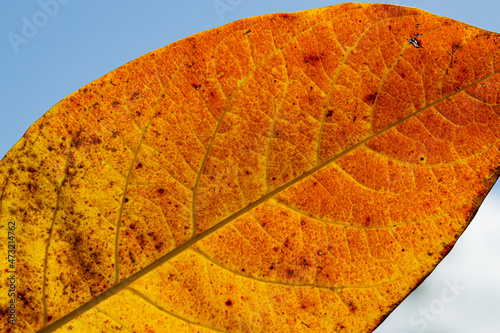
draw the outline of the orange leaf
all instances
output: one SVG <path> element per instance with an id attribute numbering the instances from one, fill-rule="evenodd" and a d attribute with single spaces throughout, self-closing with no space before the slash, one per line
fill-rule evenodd
<path id="1" fill-rule="evenodd" d="M 397 6 L 350 3 L 289 14 L 274 14 L 244 19 L 217 29 L 205 31 L 144 55 L 93 82 L 62 100 L 36 122 L 0 163 L 2 247 L 8 253 L 8 228 L 15 226 L 15 272 L 1 270 L 2 282 L 14 275 L 18 294 L 15 328 L 20 332 L 66 330 L 93 332 L 117 330 L 169 332 L 208 331 L 371 332 L 429 274 L 454 245 L 499 175 L 500 155 L 499 58 L 499 35 L 416 9 Z M 8 323 L 8 287 L 2 286 L 2 326 Z"/>

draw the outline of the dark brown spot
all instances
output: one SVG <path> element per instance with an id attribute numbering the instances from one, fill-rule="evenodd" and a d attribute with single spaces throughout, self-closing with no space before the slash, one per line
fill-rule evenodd
<path id="1" fill-rule="evenodd" d="M 284 244 L 284 246 L 288 248 L 289 244 L 289 238 L 286 238 Z"/>
<path id="2" fill-rule="evenodd" d="M 92 144 L 101 144 L 102 142 L 102 140 L 101 139 L 96 137 L 92 137 L 91 140 L 92 140 Z"/>
<path id="3" fill-rule="evenodd" d="M 233 304 L 231 300 L 228 300 L 225 302 L 226 306 L 232 306 L 232 304 Z"/>
<path id="4" fill-rule="evenodd" d="M 281 17 L 286 20 L 286 19 L 291 20 L 295 20 L 296 18 L 296 16 L 292 14 L 284 13 L 280 15 L 282 16 Z"/>
<path id="5" fill-rule="evenodd" d="M 357 306 L 355 305 L 350 301 L 348 303 L 348 307 L 351 312 L 355 314 L 357 310 Z"/>
<path id="6" fill-rule="evenodd" d="M 377 96 L 377 94 L 376 93 L 372 93 L 367 95 L 363 98 L 363 101 L 368 104 L 373 104 Z"/>
<path id="7" fill-rule="evenodd" d="M 305 63 L 309 63 L 313 65 L 314 66 L 320 59 L 318 55 L 316 54 L 315 54 L 304 55 L 303 59 Z"/>
<path id="8" fill-rule="evenodd" d="M 128 198 L 125 198 L 124 202 L 126 203 L 130 200 Z"/>
<path id="9" fill-rule="evenodd" d="M 443 257 L 447 255 L 451 250 L 453 247 L 453 246 L 450 242 L 450 244 L 445 245 L 443 250 L 440 253 L 441 256 Z"/>
<path id="10" fill-rule="evenodd" d="M 28 190 L 32 193 L 36 192 L 37 188 L 38 187 L 34 184 L 30 183 L 28 183 Z"/>
<path id="11" fill-rule="evenodd" d="M 329 110 L 327 113 L 326 117 L 331 117 L 333 114 L 333 110 Z"/>

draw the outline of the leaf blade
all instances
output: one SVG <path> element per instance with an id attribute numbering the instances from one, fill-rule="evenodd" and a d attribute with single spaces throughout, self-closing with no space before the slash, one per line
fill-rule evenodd
<path id="1" fill-rule="evenodd" d="M 133 155 L 127 159 L 131 162 L 128 163 L 128 175 L 124 184 L 119 187 L 124 189 L 122 194 L 115 193 L 115 197 L 121 197 L 121 202 L 117 219 L 117 226 L 114 238 L 116 243 L 119 244 L 117 236 L 120 235 L 120 239 L 128 239 L 132 243 L 134 241 L 133 237 L 124 232 L 123 234 L 119 231 L 123 216 L 127 217 L 128 221 L 122 225 L 128 229 L 127 232 L 131 232 L 130 230 L 136 230 L 137 225 L 141 224 L 140 217 L 134 217 L 133 212 L 144 210 L 154 211 L 154 206 L 161 205 L 163 207 L 168 205 L 175 205 L 175 208 L 178 208 L 170 211 L 174 211 L 177 216 L 180 212 L 183 217 L 183 224 L 179 224 L 184 227 L 184 228 L 189 225 L 189 214 L 186 213 L 187 209 L 184 208 L 189 207 L 189 202 L 186 204 L 187 200 L 185 199 L 184 201 L 180 199 L 189 197 L 189 186 L 186 187 L 181 186 L 183 180 L 184 182 L 193 184 L 193 173 L 195 173 L 196 167 L 195 166 L 199 166 L 200 170 L 203 170 L 212 167 L 215 170 L 217 166 L 224 165 L 219 163 L 223 158 L 224 153 L 227 153 L 228 149 L 220 149 L 220 145 L 214 145 L 216 136 L 206 134 L 204 128 L 213 128 L 212 132 L 217 133 L 220 129 L 225 129 L 225 124 L 222 121 L 216 121 L 224 118 L 227 109 L 221 113 L 221 109 L 216 107 L 212 110 L 205 110 L 207 108 L 204 99 L 199 97 L 198 94 L 204 93 L 205 91 L 199 83 L 200 73 L 204 72 L 198 69 L 193 69 L 192 73 L 183 72 L 184 80 L 179 79 L 179 83 L 172 84 L 174 91 L 172 94 L 176 92 L 188 97 L 189 102 L 197 104 L 194 108 L 196 110 L 205 110 L 204 112 L 196 111 L 202 115 L 199 117 L 208 119 L 208 122 L 199 119 L 195 119 L 195 117 L 183 122 L 182 121 L 177 123 L 181 125 L 190 121 L 193 122 L 199 121 L 198 124 L 190 125 L 199 129 L 199 133 L 201 133 L 198 138 L 196 134 L 189 138 L 186 142 L 188 142 L 193 145 L 193 142 L 197 142 L 195 150 L 199 152 L 203 150 L 203 147 L 208 146 L 207 153 L 205 153 L 205 158 L 202 159 L 198 157 L 196 161 L 190 160 L 191 163 L 188 162 L 187 156 L 189 154 L 180 152 L 180 149 L 177 149 L 178 153 L 175 153 L 174 147 L 167 147 L 167 149 L 163 151 L 171 153 L 172 159 L 177 162 L 184 163 L 186 166 L 185 169 L 191 176 L 184 176 L 183 173 L 178 171 L 173 166 L 178 163 L 171 163 L 171 165 L 167 163 L 170 161 L 164 159 L 163 161 L 154 155 L 154 150 L 161 145 L 159 142 L 155 142 L 153 138 L 154 130 L 150 132 L 147 131 L 149 124 L 151 124 L 151 128 L 161 128 L 167 130 L 174 136 L 176 135 L 179 137 L 182 135 L 175 132 L 176 128 L 174 126 L 161 125 L 156 126 L 155 121 L 159 117 L 152 116 L 158 110 L 161 110 L 157 112 L 163 112 L 163 110 L 169 110 L 169 107 L 163 107 L 162 103 L 160 98 L 156 98 L 156 100 L 158 101 L 149 105 L 143 101 L 155 100 L 152 96 L 161 96 L 159 91 L 167 91 L 165 89 L 161 90 L 160 87 L 163 83 L 166 88 L 167 84 L 164 84 L 166 79 L 157 78 L 162 84 L 158 83 L 155 85 L 153 83 L 152 88 L 145 84 L 144 82 L 151 82 L 154 73 L 148 73 L 147 69 L 152 66 L 144 66 L 146 70 L 136 76 L 133 83 L 122 89 L 124 90 L 128 89 L 126 92 L 115 90 L 111 96 L 119 95 L 127 96 L 126 105 L 124 114 L 134 113 L 129 111 L 134 111 L 136 113 L 133 121 L 127 122 L 125 118 L 115 118 L 115 124 L 108 124 L 111 127 L 112 125 L 116 126 L 114 130 L 120 132 L 122 136 L 113 137 L 115 135 L 114 132 L 107 128 L 91 133 L 87 135 L 84 133 L 81 138 L 70 140 L 75 152 L 81 148 L 87 148 L 87 153 L 94 154 L 94 156 L 91 157 L 97 159 L 95 161 L 99 159 L 99 152 L 103 156 L 107 157 L 103 159 L 106 161 L 113 159 L 113 155 L 103 153 L 105 151 L 102 149 L 100 151 L 96 149 L 94 152 L 94 148 L 89 148 L 89 147 L 100 146 L 104 142 L 112 142 L 112 139 L 118 139 L 124 142 L 124 146 L 129 147 L 129 149 Z M 321 155 L 316 151 L 301 150 L 297 148 L 295 150 L 285 145 L 280 146 L 280 148 L 288 149 L 290 151 L 297 153 L 297 161 L 291 161 L 290 164 L 293 164 L 296 169 L 300 171 L 292 171 L 293 176 L 289 175 L 282 175 L 281 184 L 285 184 L 280 186 L 280 183 L 273 184 L 274 190 L 269 192 L 269 188 L 263 189 L 265 187 L 260 181 L 260 192 L 258 187 L 259 182 L 255 184 L 250 182 L 250 185 L 255 185 L 258 189 L 252 188 L 253 191 L 249 191 L 245 192 L 244 188 L 239 188 L 242 193 L 253 193 L 253 191 L 261 193 L 260 199 L 251 198 L 254 202 L 245 206 L 245 200 L 240 199 L 240 201 L 229 199 L 229 200 L 220 200 L 218 196 L 211 196 L 209 190 L 220 191 L 223 191 L 223 181 L 225 181 L 224 176 L 227 176 L 228 179 L 228 175 L 233 177 L 233 181 L 238 175 L 235 176 L 235 171 L 230 168 L 241 167 L 238 165 L 231 164 L 231 162 L 228 162 L 229 167 L 226 168 L 226 171 L 221 172 L 213 171 L 211 175 L 210 172 L 205 174 L 205 181 L 207 185 L 210 177 L 214 177 L 214 179 L 220 179 L 218 183 L 215 182 L 215 186 L 211 188 L 208 185 L 206 187 L 204 194 L 205 202 L 202 202 L 201 205 L 213 205 L 208 207 L 218 209 L 214 215 L 202 216 L 204 220 L 201 225 L 200 236 L 192 239 L 186 242 L 189 237 L 182 233 L 182 230 L 171 230 L 170 233 L 165 231 L 151 237 L 150 239 L 141 243 L 141 239 L 135 239 L 136 243 L 139 243 L 139 247 L 131 247 L 128 254 L 131 257 L 125 262 L 125 255 L 120 256 L 120 252 L 115 244 L 115 256 L 123 260 L 121 267 L 126 267 L 124 273 L 126 277 L 131 274 L 134 274 L 135 270 L 139 269 L 138 267 L 144 267 L 145 264 L 151 262 L 151 259 L 142 257 L 139 249 L 148 248 L 148 242 L 154 243 L 154 248 L 156 245 L 160 245 L 161 241 L 156 243 L 153 242 L 154 241 L 154 236 L 160 237 L 160 234 L 170 234 L 172 239 L 166 251 L 172 249 L 172 244 L 185 243 L 179 247 L 177 247 L 178 250 L 170 253 L 174 253 L 167 258 L 171 259 L 174 258 L 173 254 L 179 254 L 187 262 L 192 263 L 194 266 L 196 262 L 196 255 L 200 253 L 190 249 L 186 251 L 187 254 L 181 254 L 182 251 L 178 249 L 187 249 L 189 245 L 197 244 L 205 236 L 211 235 L 219 229 L 223 229 L 231 222 L 239 220 L 237 218 L 248 218 L 247 215 L 251 215 L 250 212 L 252 210 L 256 211 L 259 207 L 265 206 L 271 197 L 274 199 L 270 201 L 274 202 L 279 207 L 285 207 L 286 205 L 283 205 L 285 202 L 288 206 L 286 208 L 294 208 L 286 211 L 287 214 L 301 213 L 304 209 L 297 209 L 297 205 L 299 208 L 305 207 L 306 205 L 299 202 L 290 202 L 290 198 L 298 198 L 306 203 L 308 199 L 316 197 L 314 193 L 301 196 L 298 194 L 299 190 L 306 194 L 309 188 L 313 188 L 314 185 L 310 181 L 316 172 L 329 171 L 331 178 L 338 179 L 343 175 L 347 174 L 349 177 L 356 180 L 363 179 L 366 181 L 371 179 L 371 184 L 369 183 L 369 186 L 366 186 L 358 181 L 357 184 L 362 185 L 369 189 L 370 187 L 376 186 L 373 175 L 369 177 L 365 177 L 362 175 L 352 175 L 336 163 L 332 163 L 338 160 L 344 160 L 345 162 L 344 168 L 349 169 L 348 166 L 352 164 L 347 161 L 347 156 L 351 155 L 349 153 L 356 153 L 356 150 L 362 150 L 365 156 L 368 156 L 370 153 L 364 146 L 371 142 L 371 139 L 380 138 L 382 134 L 395 128 L 402 124 L 408 119 L 415 119 L 419 113 L 426 111 L 433 106 L 439 104 L 438 102 L 434 102 L 434 104 L 429 105 L 429 107 L 409 114 L 404 113 L 396 115 L 399 117 L 398 120 L 394 121 L 389 126 L 383 127 L 385 129 L 370 136 L 365 137 L 337 156 L 326 160 L 325 163 L 314 166 L 307 169 L 308 171 L 303 171 L 311 160 L 318 159 Z M 150 193 L 148 198 L 152 204 L 148 203 L 148 200 L 143 200 L 143 202 L 138 202 L 141 196 L 146 197 L 146 194 L 142 191 L 142 187 L 147 184 L 147 173 L 142 173 L 140 169 L 145 168 L 145 166 L 157 163 L 156 165 L 167 165 L 171 182 L 160 183 L 163 187 L 157 188 L 154 197 Z M 357 320 L 350 317 L 356 318 L 356 312 L 361 312 L 363 316 L 371 317 L 370 311 L 374 311 L 373 309 L 370 310 L 360 309 L 356 306 L 349 304 L 349 299 L 355 299 L 355 293 L 352 290 L 344 291 L 337 291 L 334 296 L 331 295 L 325 297 L 330 297 L 330 299 L 336 299 L 336 303 L 341 304 L 348 309 L 346 316 L 348 320 L 355 322 Z M 59 178 L 56 177 L 62 185 L 67 177 L 69 177 L 73 171 L 77 176 L 79 171 L 78 161 L 86 161 L 82 156 L 79 160 L 77 156 L 74 162 L 71 162 L 71 150 L 68 150 L 65 167 L 59 172 Z M 166 203 L 160 196 L 165 192 L 160 191 L 163 187 L 175 187 L 180 194 L 184 191 L 184 197 L 177 197 L 177 203 Z M 286 133 L 295 131 L 298 132 L 298 129 L 305 129 L 297 125 L 297 120 L 295 119 L 290 120 L 289 118 L 288 121 L 290 123 L 293 123 L 294 120 L 296 128 L 288 125 L 285 122 L 280 123 L 279 126 L 275 128 L 274 125 L 268 137 L 272 138 L 277 130 L 284 129 L 284 132 Z M 280 140 L 288 143 L 295 143 L 295 146 L 298 146 L 298 143 L 304 143 L 306 147 L 320 147 L 321 145 L 312 144 L 310 140 L 307 137 L 304 138 L 291 136 L 286 137 L 286 134 L 280 134 L 285 135 L 285 138 Z M 115 157 L 114 164 L 108 162 L 106 167 L 108 173 L 112 171 L 107 169 L 113 169 L 114 172 L 122 176 L 127 173 L 127 164 L 124 165 Z M 267 59 L 263 56 L 266 52 L 264 51 L 267 48 L 258 46 L 261 44 L 257 40 L 251 53 L 252 57 L 262 62 L 263 59 Z M 279 277 L 286 282 L 293 283 L 294 280 L 291 280 L 288 278 L 289 275 L 299 280 L 299 278 L 306 278 L 307 276 L 299 276 L 297 277 L 294 275 L 296 273 L 294 268 L 292 271 L 292 274 L 289 274 L 291 269 L 284 269 L 280 273 L 282 276 Z M 76 101 L 72 104 L 68 102 L 66 108 L 71 109 L 78 105 L 80 101 L 87 101 L 87 106 L 89 104 L 87 100 L 90 100 L 86 91 L 84 92 L 79 97 L 76 97 L 77 94 L 72 95 Z M 272 290 L 276 293 L 273 299 L 283 297 L 283 299 L 290 301 L 290 290 L 283 290 L 278 287 Z M 249 136 L 245 143 L 249 144 L 252 148 L 258 150 L 259 141 L 250 135 L 250 134 L 240 130 L 239 133 L 244 133 Z M 461 212 L 464 221 L 470 220 L 469 215 L 476 209 L 475 204 L 471 204 Z M 452 91 L 446 96 L 437 101 L 446 101 L 448 98 L 462 93 L 463 91 L 467 91 L 467 88 L 461 87 L 462 89 L 458 91 L 448 87 L 448 91 Z M 399 7 L 387 7 L 388 6 L 372 7 L 372 8 L 379 8 L 375 10 L 375 14 L 371 12 L 367 14 L 365 13 L 368 17 L 370 13 L 373 17 L 380 14 L 380 8 L 389 9 L 397 12 L 402 10 Z M 75 244 L 81 242 L 82 236 L 66 239 L 64 237 L 71 237 L 67 235 L 60 235 L 61 238 L 66 240 L 66 243 Z M 356 233 L 355 231 L 350 231 L 350 235 L 347 235 L 346 231 L 346 238 L 352 239 L 353 242 L 363 238 L 361 233 Z M 305 72 L 310 73 L 317 74 L 315 71 L 306 72 L 310 63 L 316 61 L 316 58 L 309 56 L 301 59 L 306 63 Z M 200 43 L 192 40 L 185 40 L 176 44 L 176 46 L 183 43 L 191 45 L 192 53 L 198 52 L 192 45 L 199 45 Z M 90 262 L 89 258 L 81 258 L 77 256 L 73 260 L 76 261 L 79 266 L 91 265 L 86 262 Z M 285 23 L 288 20 L 290 21 L 303 20 L 299 15 L 290 15 L 281 17 Z M 366 324 L 366 327 L 362 328 L 362 320 L 358 320 L 357 323 L 350 323 L 359 329 L 371 329 L 374 328 L 373 323 L 370 324 Z M 307 212 L 314 216 L 327 216 L 326 220 L 332 220 L 332 216 L 329 216 L 319 208 L 313 213 Z M 104 81 L 108 80 L 107 89 L 113 90 L 115 85 L 112 82 L 114 81 L 109 77 L 99 81 L 102 87 Z M 206 162 L 212 147 L 217 146 L 219 149 L 215 153 L 210 164 Z M 145 138 L 148 143 L 152 143 L 144 146 L 148 148 L 140 152 L 139 149 L 131 149 L 130 147 L 142 147 L 141 142 Z M 126 69 L 122 69 L 121 74 L 119 70 L 113 74 L 116 77 L 122 78 L 127 77 L 127 73 L 122 73 L 127 71 Z M 231 188 L 231 186 L 228 186 L 233 192 L 226 190 L 220 196 L 222 197 L 224 195 L 228 197 L 237 192 L 234 192 L 237 187 Z M 400 176 L 400 182 L 404 184 L 402 186 L 408 186 L 408 182 L 405 183 L 405 177 L 404 172 L 401 175 L 396 173 L 395 176 Z M 476 184 L 479 188 L 483 188 L 483 191 L 486 191 L 489 187 L 482 184 L 480 180 L 476 180 Z M 427 264 L 423 266 L 426 267 L 421 274 L 425 275 L 430 272 L 432 266 Z M 135 63 L 144 63 L 153 62 L 145 59 L 149 59 L 145 56 L 140 58 Z M 268 158 L 265 164 L 267 178 L 266 181 L 269 181 L 269 176 L 272 176 L 272 173 L 269 175 Z M 218 202 L 220 204 L 229 202 L 231 205 L 229 208 L 226 208 L 217 207 Z M 289 262 L 287 264 L 292 267 L 299 266 L 301 262 L 304 263 L 304 261 L 298 260 L 296 263 Z M 197 203 L 192 199 L 192 211 L 200 213 L 199 209 L 195 209 Z M 100 178 L 107 178 L 104 171 L 99 176 L 93 179 L 97 183 Z M 194 187 L 197 188 L 196 184 L 199 184 L 201 178 L 201 172 L 197 174 L 197 179 L 194 183 Z M 108 212 L 106 215 L 106 212 L 101 213 L 100 212 L 94 213 L 96 215 L 113 216 L 113 212 Z M 489 182 L 492 179 L 499 173 L 490 170 L 491 177 L 486 180 Z M 140 82 L 149 89 L 137 90 L 137 86 Z M 242 151 L 249 147 L 234 147 L 233 152 Z M 243 85 L 241 85 L 234 91 L 233 96 L 236 96 L 237 91 L 243 91 Z M 299 100 L 304 105 L 304 109 L 307 109 L 307 98 Z M 263 163 L 257 159 L 251 161 L 247 164 L 251 165 L 260 163 Z M 221 278 L 223 281 L 228 281 L 234 278 L 224 275 Z M 222 146 L 227 145 L 231 147 L 231 140 L 221 141 L 223 143 Z M 384 117 L 381 118 L 384 121 L 391 118 L 391 114 L 384 114 Z M 129 183 L 133 184 L 134 191 L 127 192 Z M 120 101 L 117 101 L 119 104 L 113 105 L 115 101 L 108 101 L 113 107 L 120 107 Z M 101 139 L 100 133 L 107 133 L 107 139 L 106 140 Z M 168 122 L 169 119 L 172 122 L 175 117 L 162 119 L 165 123 L 169 124 Z M 378 146 L 374 144 L 371 148 L 371 151 L 376 151 L 381 145 Z M 80 135 L 76 129 L 78 127 L 74 125 L 75 136 L 79 137 Z M 110 150 L 115 149 L 120 146 L 119 144 L 111 145 Z M 120 280 L 119 274 L 115 273 L 115 283 Z M 254 170 L 245 170 L 251 172 L 257 172 L 263 168 L 254 168 Z M 369 304 L 361 302 L 363 308 L 370 308 Z M 259 73 L 255 70 L 253 76 L 264 75 L 266 71 L 264 73 Z M 293 115 L 293 108 L 287 110 L 289 113 L 282 113 L 286 115 L 291 114 Z M 190 59 L 188 52 L 184 52 L 184 59 Z M 173 228 L 175 227 L 179 229 L 179 225 L 175 224 L 166 224 Z M 289 91 L 300 92 L 298 88 L 289 88 Z M 146 134 L 143 135 L 131 135 L 130 133 L 140 133 L 141 131 Z M 410 162 L 414 162 L 415 156 L 408 156 Z M 414 52 L 411 45 L 406 44 L 406 48 Z M 424 49 L 430 48 L 430 43 L 424 44 Z M 154 216 L 158 216 L 160 220 L 162 218 L 160 212 L 157 212 Z M 302 183 L 309 181 L 308 185 L 301 188 Z M 416 278 L 412 282 L 414 287 L 418 283 Z M 368 103 L 373 99 L 368 95 L 368 98 L 365 98 Z M 104 208 L 106 205 L 103 203 L 108 201 L 102 201 L 100 207 Z M 365 220 L 366 223 L 372 223 L 371 216 L 369 216 L 370 220 Z M 169 78 L 172 79 L 172 83 L 177 77 L 174 75 Z M 258 32 L 258 29 L 252 26 L 253 32 Z M 355 173 L 359 171 L 351 168 L 351 173 Z M 275 232 L 272 234 L 278 238 L 279 232 Z M 313 259 L 299 258 L 305 260 L 306 263 Z M 378 122 L 376 128 L 379 129 L 384 123 L 381 125 Z M 376 114 L 372 111 L 371 119 L 373 119 Z M 322 249 L 314 249 L 317 256 L 319 251 Z M 307 17 L 309 13 L 318 13 L 318 12 L 309 12 L 303 15 Z M 365 295 L 365 298 L 375 297 L 375 295 L 369 295 L 370 297 Z M 213 325 L 222 327 L 220 322 Z M 57 211 L 57 203 L 55 209 L 54 208 L 48 210 Z M 126 205 L 134 207 L 126 210 Z M 183 70 L 177 68 L 177 73 L 180 73 Z M 354 123 L 355 122 L 355 115 L 351 115 Z M 151 170 L 160 170 L 153 168 L 148 170 L 151 175 Z M 286 191 L 287 189 L 293 189 L 296 192 Z M 352 222 L 351 225 L 355 228 L 357 224 Z M 115 272 L 118 272 L 118 265 L 115 266 Z M 281 322 L 282 325 L 290 325 L 289 323 Z M 155 225 L 155 229 L 162 227 L 160 225 Z M 164 213 L 163 221 L 166 221 L 165 215 L 170 216 Z M 241 106 L 246 101 L 239 101 Z M 378 96 L 373 100 L 379 102 Z M 84 170 L 90 168 L 85 166 L 82 167 Z M 141 264 L 134 265 L 136 260 Z M 71 166 L 72 163 L 75 165 L 68 169 L 68 165 Z M 477 84 L 471 83 L 470 88 Z M 359 8 L 369 8 L 361 5 Z M 213 31 L 211 33 L 213 37 L 216 33 Z M 88 251 L 82 247 L 82 252 Z M 269 298 L 269 304 L 274 304 Z M 188 309 L 183 309 L 182 311 L 189 312 Z M 237 324 L 233 322 L 232 324 L 235 328 Z M 64 274 L 71 274 L 71 272 L 64 272 Z M 105 246 L 104 242 L 100 244 L 103 247 Z M 498 158 L 498 156 L 492 156 L 491 158 Z M 97 200 L 104 200 L 103 198 L 97 198 Z M 159 257 L 154 255 L 153 258 L 156 259 Z M 61 250 L 64 253 L 64 251 L 71 251 L 63 249 Z M 199 51 L 199 54 L 203 55 L 202 51 Z M 460 82 L 463 82 L 463 78 L 460 78 Z M 316 114 L 316 118 L 322 118 Z M 361 220 L 361 217 L 356 217 L 358 220 Z M 185 265 L 187 268 L 189 265 L 183 264 L 183 268 Z M 91 295 L 97 293 L 94 290 Z M 84 285 L 85 281 L 79 282 Z M 175 72 L 173 68 L 170 73 Z M 380 97 L 380 103 L 382 100 L 384 98 Z M 101 120 L 103 121 L 107 118 L 104 117 Z M 77 125 L 81 120 L 75 122 Z M 151 135 L 151 137 L 146 137 L 145 135 Z M 129 205 L 127 199 L 131 200 Z M 344 295 L 342 299 L 339 294 Z M 252 34 L 245 34 L 248 37 Z M 378 70 L 372 69 L 375 73 Z M 57 106 L 62 109 L 64 108 L 62 106 Z M 274 108 L 275 116 L 277 111 Z M 347 5 L 356 7 L 357 5 Z M 182 51 L 177 52 L 182 55 Z M 151 93 L 151 91 L 156 91 L 156 93 Z M 95 123 L 98 119 L 93 119 Z M 244 197 L 240 192 L 240 197 Z M 64 228 L 61 228 L 62 232 L 64 232 Z M 279 322 L 279 318 L 274 319 Z M 241 29 L 247 31 L 247 26 L 245 29 Z M 368 41 L 374 37 L 368 38 Z M 353 38 L 359 41 L 359 38 Z M 196 63 L 197 66 L 203 66 Z M 230 98 L 233 101 L 235 97 Z M 464 121 L 460 119 L 455 121 Z M 64 188 L 61 185 L 60 190 Z M 277 194 L 282 194 L 281 196 L 277 196 Z M 221 220 L 226 222 L 217 222 Z M 302 265 L 307 268 L 308 265 Z M 362 279 L 362 276 L 356 279 Z M 142 68 L 138 65 L 135 67 Z M 215 253 L 211 254 L 216 257 Z M 140 72 L 141 69 L 135 71 Z M 188 74 L 192 76 L 188 78 Z M 209 87 L 210 83 L 206 83 Z M 87 110 L 86 114 L 90 114 Z M 262 176 L 262 171 L 261 171 L 260 177 Z M 369 236 L 365 236 L 368 240 Z M 285 240 L 283 240 L 283 244 L 285 244 Z M 202 291 L 200 290 L 198 291 L 200 294 Z M 208 37 L 205 38 L 205 40 L 208 40 Z M 328 112 L 325 112 L 326 115 L 328 115 Z M 280 135 L 276 134 L 277 138 Z M 135 178 L 131 179 L 132 175 Z M 481 195 L 486 193 L 481 192 Z M 82 194 L 83 197 L 85 197 L 85 194 Z M 363 253 L 366 253 L 366 248 Z M 338 7 L 338 8 L 345 8 L 345 7 Z M 94 86 L 99 85 L 95 83 Z M 376 102 L 373 107 L 374 110 Z M 188 110 L 192 112 L 193 109 Z M 279 169 L 275 167 L 274 170 Z M 53 226 L 49 228 L 52 230 Z M 139 236 L 146 234 L 139 234 Z M 196 65 L 193 63 L 191 66 Z M 28 187 L 29 190 L 33 189 Z M 118 263 L 117 258 L 115 261 Z M 303 19 L 305 22 L 307 19 Z M 403 43 L 407 43 L 404 40 Z M 180 46 L 179 49 L 183 49 Z M 250 78 L 252 75 L 248 75 Z M 318 82 L 318 86 L 321 84 Z M 268 109 L 271 105 L 268 105 Z M 310 112 L 314 113 L 314 110 Z M 276 116 L 272 118 L 276 119 Z M 373 124 L 373 120 L 370 123 Z M 272 151 L 269 148 L 268 151 Z M 365 162 L 367 159 L 363 159 Z M 50 174 L 48 171 L 46 174 Z M 325 179 L 329 178 L 325 176 Z M 321 198 L 322 196 L 316 196 Z M 72 206 L 69 203 L 68 206 Z M 241 207 L 247 207 L 242 209 Z M 284 225 L 288 225 L 285 222 Z M 150 252 L 154 252 L 152 249 Z M 144 274 L 146 271 L 142 271 Z M 223 274 L 219 272 L 217 274 Z M 267 283 L 271 283 L 268 280 Z M 305 313 L 301 314 L 305 316 Z M 328 321 L 324 325 L 327 325 Z M 299 323 L 301 326 L 303 323 Z M 441 112 L 444 113 L 446 110 Z M 355 193 L 354 189 L 352 192 Z M 446 250 L 447 246 L 444 247 Z M 315 324 L 322 326 L 317 323 Z M 174 68 L 175 66 L 170 66 Z M 129 199 L 129 194 L 131 198 Z M 115 200 L 115 201 L 120 201 L 120 200 Z M 316 204 L 321 206 L 321 204 Z M 363 225 L 358 223 L 358 225 Z M 233 260 L 238 260 L 233 258 Z M 142 281 L 145 279 L 140 279 Z M 353 286 L 348 284 L 348 286 Z M 59 288 L 53 287 L 55 289 Z M 61 294 L 61 289 L 59 289 Z M 273 325 L 270 323 L 268 325 Z M 313 14 L 310 14 L 311 17 Z M 144 94 L 146 97 L 143 97 Z M 170 98 L 173 100 L 173 97 Z M 310 100 L 312 97 L 309 97 Z M 182 115 L 182 112 L 179 112 Z M 302 114 L 297 115 L 301 116 Z M 140 139 L 137 139 L 138 136 Z M 325 183 L 327 180 L 324 180 Z M 255 215 L 255 212 L 252 212 Z M 340 215 L 342 212 L 339 212 Z M 364 219 L 366 216 L 363 216 Z M 144 226 L 141 227 L 144 229 Z M 366 231 L 363 232 L 366 234 Z M 419 252 L 422 252 L 422 249 Z M 134 251 L 130 251 L 130 250 L 134 250 Z M 228 126 L 231 127 L 231 126 L 227 125 Z"/>

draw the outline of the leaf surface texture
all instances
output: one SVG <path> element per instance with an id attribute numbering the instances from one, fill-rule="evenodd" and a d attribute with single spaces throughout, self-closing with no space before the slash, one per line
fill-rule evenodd
<path id="1" fill-rule="evenodd" d="M 371 332 L 434 269 L 464 231 L 500 173 L 499 35 L 412 8 L 388 5 L 347 3 L 341 5 L 287 14 L 273 14 L 245 19 L 200 33 L 137 58 L 64 98 L 35 123 L 0 162 L 2 246 L 7 254 L 7 222 L 16 222 L 18 291 L 17 325 L 4 327 L 15 332 L 99 332 Z M 7 283 L 2 286 L 2 325 L 6 325 Z M 9 273 L 1 271 L 2 282 Z"/>

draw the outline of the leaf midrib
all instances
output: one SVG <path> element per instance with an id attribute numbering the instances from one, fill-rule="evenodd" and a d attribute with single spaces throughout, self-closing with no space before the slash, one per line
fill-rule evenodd
<path id="1" fill-rule="evenodd" d="M 489 79 L 499 73 L 494 73 L 472 83 L 437 100 L 421 109 L 414 112 L 377 132 L 372 134 L 338 154 L 314 167 L 296 178 L 278 187 L 242 209 L 234 213 L 215 225 L 187 241 L 162 257 L 121 282 L 116 284 L 110 288 L 81 306 L 60 318 L 56 321 L 38 331 L 40 333 L 45 333 L 52 332 L 67 323 L 81 314 L 91 309 L 101 302 L 123 290 L 132 283 L 170 260 L 185 251 L 194 244 L 248 212 L 279 193 L 289 188 L 363 145 L 367 142 L 373 139 L 406 121 L 431 108 L 445 100 L 458 94 L 463 93 L 469 88 Z M 230 104 L 230 101 L 219 121 L 219 125 Z M 215 130 L 209 148 L 212 144 L 218 130 Z M 171 79 L 162 90 L 164 90 L 170 85 Z M 203 170 L 202 166 L 198 178 L 200 177 Z M 210 150 L 211 149 L 207 149 L 207 157 Z M 241 88 L 241 85 L 232 96 Z M 376 21 L 372 26 L 381 21 Z M 261 62 L 268 58 L 266 56 Z M 302 33 L 311 28 L 302 31 Z M 250 73 L 254 72 L 255 68 Z M 154 112 L 156 112 L 156 106 Z"/>
<path id="2" fill-rule="evenodd" d="M 426 110 L 457 94 L 463 93 L 469 88 L 493 77 L 499 73 L 494 73 L 466 86 L 462 89 L 454 92 L 436 101 L 421 109 L 414 112 L 394 123 L 362 140 L 344 151 L 320 164 L 289 182 L 279 187 L 237 212 L 231 215 L 222 221 L 186 242 L 138 272 L 110 288 L 78 308 L 67 314 L 55 322 L 45 327 L 37 332 L 44 333 L 52 332 L 79 315 L 87 311 L 108 298 L 119 292 L 132 283 L 165 263 L 180 254 L 199 241 L 213 233 L 264 202 L 272 197 L 297 183 L 363 145 L 367 142 Z"/>

